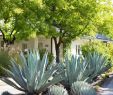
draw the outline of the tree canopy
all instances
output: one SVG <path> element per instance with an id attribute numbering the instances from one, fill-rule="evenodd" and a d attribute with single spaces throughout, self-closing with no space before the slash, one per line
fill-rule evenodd
<path id="1" fill-rule="evenodd" d="M 2 10 L 0 12 L 0 18 L 1 20 L 5 20 L 7 18 L 12 19 L 12 17 L 15 24 L 11 24 L 12 26 L 9 28 L 15 30 L 17 35 L 18 33 L 19 37 L 22 37 L 27 36 L 33 33 L 38 35 L 42 35 L 51 37 L 54 41 L 56 50 L 57 62 L 59 62 L 59 58 L 60 48 L 61 44 L 65 44 L 63 45 L 66 46 L 66 44 L 71 42 L 74 39 L 79 36 L 90 35 L 96 34 L 97 33 L 106 34 L 111 37 L 113 37 L 112 29 L 113 30 L 112 24 L 113 22 L 113 13 L 112 0 L 2 0 L 1 2 L 0 0 L 0 5 Z M 12 31 L 6 33 L 12 34 L 11 32 Z M 11 28 L 12 27 L 16 28 L 15 29 Z M 1 30 L 3 29 L 1 28 L 0 28 Z M 6 32 L 5 30 L 4 34 Z M 7 26 L 7 22 L 6 25 Z M 7 31 L 7 27 L 6 28 Z"/>

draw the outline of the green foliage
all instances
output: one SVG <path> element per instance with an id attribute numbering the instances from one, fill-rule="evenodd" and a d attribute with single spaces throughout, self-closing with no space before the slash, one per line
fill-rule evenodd
<path id="1" fill-rule="evenodd" d="M 74 82 L 71 87 L 71 91 L 72 95 L 97 95 L 95 90 L 92 86 L 87 83 L 83 81 L 76 81 L 78 82 Z"/>
<path id="2" fill-rule="evenodd" d="M 56 39 L 60 39 L 55 44 L 56 48 L 57 46 L 56 50 L 58 50 L 62 43 L 69 43 L 75 38 L 78 36 L 88 35 L 97 33 L 106 34 L 111 37 L 113 37 L 113 31 L 112 33 L 113 27 L 113 15 L 112 17 L 113 10 L 112 1 L 110 0 L 97 0 L 99 1 L 93 0 L 67 0 L 28 0 L 30 1 L 22 0 L 4 0 L 0 1 L 0 20 L 4 20 L 4 26 L 8 26 L 6 25 L 10 22 L 10 27 L 5 27 L 5 29 L 4 30 L 1 26 L 0 29 L 3 35 L 4 34 L 8 34 L 3 37 L 8 39 L 4 42 L 10 41 L 10 42 L 15 40 L 15 38 L 20 40 L 25 38 L 29 38 L 33 35 L 42 35 L 51 37 Z M 13 24 L 11 24 L 12 21 L 9 20 L 13 18 Z M 60 56 L 56 55 L 58 59 L 58 57 Z"/>
<path id="3" fill-rule="evenodd" d="M 62 87 L 54 85 L 55 86 L 50 87 L 48 91 L 48 95 L 68 95 L 68 94 L 67 90 Z"/>
<path id="4" fill-rule="evenodd" d="M 48 52 L 48 60 L 49 62 L 47 63 L 53 63 L 51 62 L 55 59 L 54 58 L 53 54 Z M 42 60 L 44 53 L 45 55 L 46 50 L 47 49 L 39 49 L 39 53 Z"/>
<path id="5" fill-rule="evenodd" d="M 47 86 L 48 88 L 49 86 L 59 82 L 64 79 L 61 77 L 61 73 L 62 71 L 61 69 L 59 73 L 56 73 L 58 69 L 58 64 L 54 65 L 56 64 L 50 64 L 48 67 L 48 61 L 47 54 L 44 55 L 42 59 L 43 60 L 41 60 L 38 52 L 36 51 L 30 51 L 28 52 L 27 53 L 27 59 L 21 51 L 20 56 L 20 57 L 19 61 L 16 62 L 13 58 L 11 61 L 12 65 L 11 66 L 11 70 L 5 69 L 4 67 L 4 69 L 8 74 L 8 76 L 12 78 L 17 84 L 14 83 L 14 82 L 7 78 L 2 78 L 2 80 L 11 86 L 19 90 L 26 92 L 26 93 L 37 94 L 41 93 L 41 92 L 46 90 Z M 17 63 L 18 62 L 20 63 Z"/>
<path id="6" fill-rule="evenodd" d="M 82 50 L 83 56 L 87 56 L 89 52 L 91 53 L 96 52 L 106 56 L 110 61 L 113 61 L 113 57 L 112 59 L 113 53 L 113 44 L 111 43 L 104 43 L 100 41 L 94 41 L 96 40 L 89 42 L 82 46 Z"/>
<path id="7" fill-rule="evenodd" d="M 9 59 L 10 61 L 10 58 L 7 52 L 3 51 L 0 51 L 0 76 L 5 76 L 6 74 L 2 68 L 6 68 L 9 69 L 10 63 Z"/>

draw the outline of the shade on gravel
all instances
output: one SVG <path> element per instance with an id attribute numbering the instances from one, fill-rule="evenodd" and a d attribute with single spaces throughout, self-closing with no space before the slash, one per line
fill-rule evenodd
<path id="1" fill-rule="evenodd" d="M 7 91 L 12 94 L 17 94 L 24 93 L 20 91 L 15 89 L 15 88 L 12 87 L 8 85 L 2 81 L 0 79 L 0 95 L 5 91 Z"/>
<path id="2" fill-rule="evenodd" d="M 100 95 L 113 95 L 113 74 L 111 77 L 106 80 L 105 81 L 101 87 L 103 88 L 100 88 Z"/>

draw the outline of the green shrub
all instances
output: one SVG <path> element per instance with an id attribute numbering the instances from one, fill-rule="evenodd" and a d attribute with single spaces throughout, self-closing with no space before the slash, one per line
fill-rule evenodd
<path id="1" fill-rule="evenodd" d="M 52 53 L 48 52 L 48 60 L 49 62 L 47 63 L 52 63 L 52 62 L 54 59 L 54 57 Z M 46 50 L 47 49 L 39 49 L 39 53 L 42 60 L 44 53 L 45 55 Z"/>
<path id="2" fill-rule="evenodd" d="M 0 52 L 0 76 L 5 76 L 6 75 L 6 71 L 5 73 L 4 70 L 1 68 L 3 67 L 7 69 L 9 69 L 10 62 L 10 58 L 7 52 L 1 51 Z"/>
<path id="3" fill-rule="evenodd" d="M 89 84 L 83 81 L 76 81 L 78 82 L 74 82 L 71 87 L 71 94 L 74 95 L 97 95 L 96 92 L 96 90 Z"/>
<path id="4" fill-rule="evenodd" d="M 106 56 L 109 60 L 110 61 L 112 61 L 113 63 L 113 56 L 112 58 L 113 54 L 113 44 L 111 43 L 105 43 L 98 41 L 94 41 L 96 40 L 92 41 L 91 41 L 87 43 L 80 48 L 82 48 L 82 52 L 83 56 L 87 56 L 89 52 L 90 53 L 96 52 Z"/>

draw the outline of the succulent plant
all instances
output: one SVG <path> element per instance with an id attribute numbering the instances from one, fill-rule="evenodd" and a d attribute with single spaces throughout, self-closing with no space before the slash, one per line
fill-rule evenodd
<path id="1" fill-rule="evenodd" d="M 96 91 L 95 90 L 92 86 L 87 83 L 83 81 L 76 81 L 78 82 L 74 82 L 71 87 L 71 94 L 74 95 L 97 95 Z"/>
<path id="2" fill-rule="evenodd" d="M 6 91 L 1 94 L 3 95 L 13 95 L 11 94 L 7 91 Z"/>
<path id="3" fill-rule="evenodd" d="M 110 68 L 111 67 L 107 65 L 109 65 L 109 62 L 106 56 L 104 56 L 96 52 L 92 53 L 89 53 L 88 56 L 85 57 L 85 59 L 88 65 L 87 66 L 87 72 L 89 72 L 89 77 L 88 82 L 90 82 L 96 77 L 99 75 L 100 75 Z"/>
<path id="4" fill-rule="evenodd" d="M 38 52 L 36 51 L 31 51 L 27 52 L 27 59 L 21 51 L 20 56 L 20 58 L 18 62 L 13 59 L 11 60 L 12 66 L 11 65 L 11 70 L 5 69 L 4 67 L 4 69 L 8 74 L 8 76 L 12 78 L 14 81 L 9 80 L 11 79 L 6 78 L 2 78 L 2 82 L 3 81 L 17 89 L 26 92 L 24 93 L 38 94 L 43 91 L 48 87 L 51 85 L 52 85 L 59 82 L 59 81 L 63 80 L 62 75 L 61 77 L 61 72 L 63 71 L 61 70 L 58 71 L 62 71 L 58 73 L 56 73 L 59 68 L 58 69 L 58 64 L 52 64 L 48 65 L 48 61 L 47 54 L 46 52 L 42 59 L 43 60 L 41 60 Z"/>
<path id="5" fill-rule="evenodd" d="M 48 95 L 68 95 L 68 94 L 67 90 L 63 87 L 55 85 L 51 87 L 50 87 L 48 91 Z"/>
<path id="6" fill-rule="evenodd" d="M 74 83 L 76 81 L 83 81 L 87 80 L 89 74 L 88 73 L 86 69 L 87 67 L 87 65 L 82 57 L 72 56 L 70 61 L 68 57 L 65 57 L 65 61 L 64 64 L 61 64 L 64 66 L 65 70 L 65 76 L 64 74 L 65 80 L 64 78 L 63 85 L 65 85 L 66 87 L 68 87 L 66 86 L 71 87 L 72 83 Z"/>

